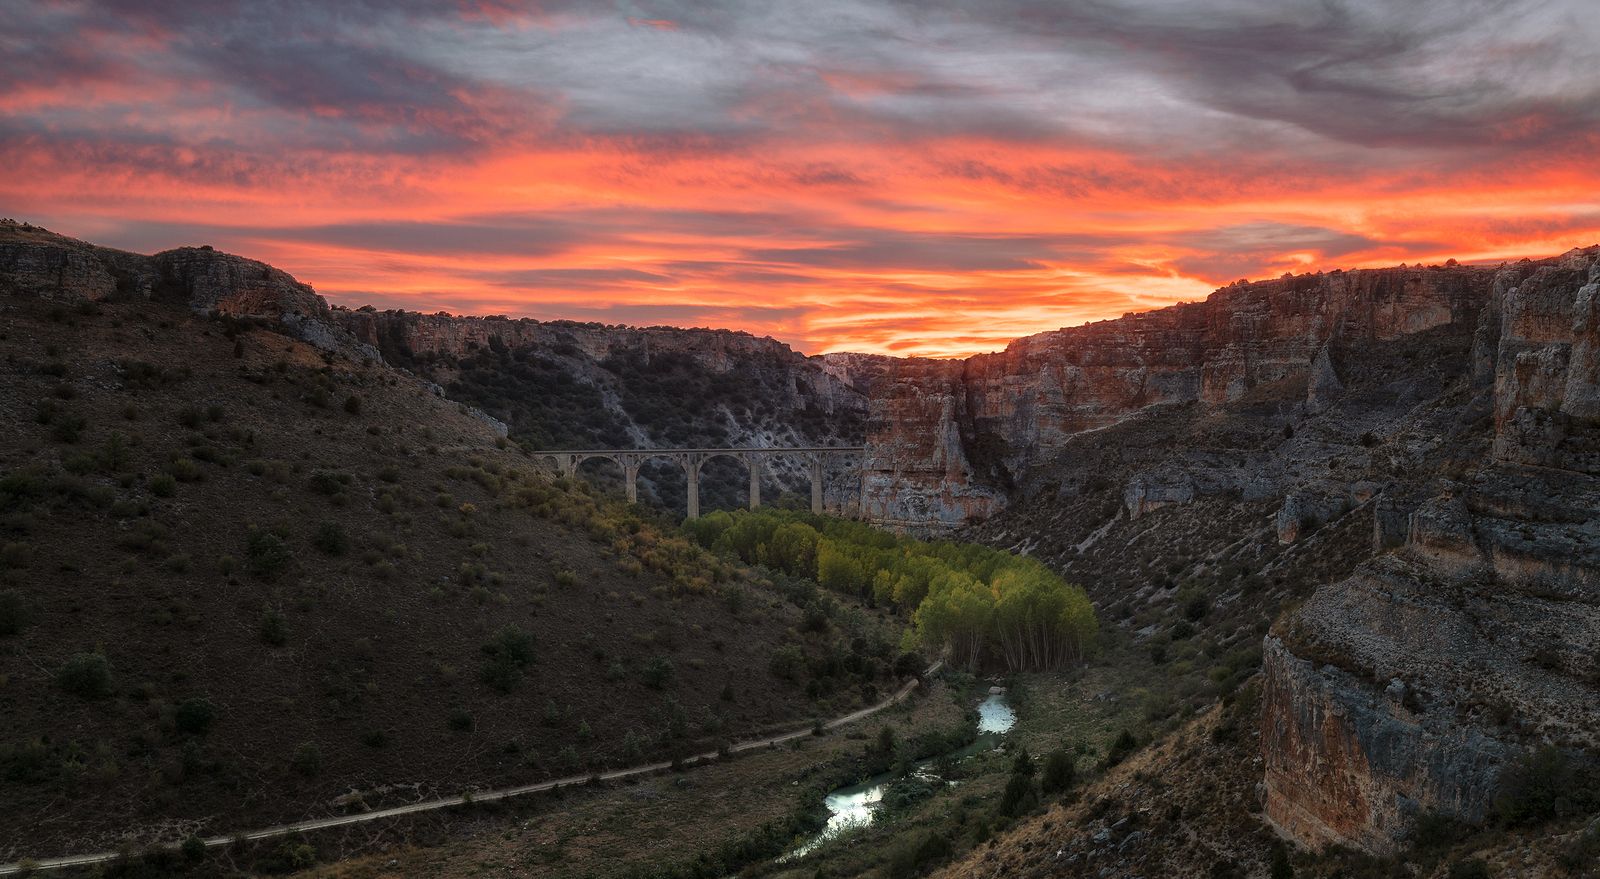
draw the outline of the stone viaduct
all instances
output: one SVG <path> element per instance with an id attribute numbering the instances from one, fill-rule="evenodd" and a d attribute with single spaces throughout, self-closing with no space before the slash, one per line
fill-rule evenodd
<path id="1" fill-rule="evenodd" d="M 777 455 L 800 455 L 808 461 L 810 475 L 812 512 L 820 514 L 823 510 L 823 466 L 826 459 L 833 455 L 864 454 L 865 447 L 794 447 L 786 448 L 659 449 L 550 451 L 538 453 L 538 457 L 550 461 L 564 476 L 575 477 L 581 464 L 589 459 L 600 458 L 614 461 L 622 469 L 628 502 L 637 502 L 637 478 L 641 467 L 647 460 L 662 459 L 674 461 L 683 469 L 687 479 L 687 518 L 698 518 L 700 468 L 713 457 L 724 456 L 745 462 L 749 472 L 749 505 L 752 510 L 761 506 L 760 481 L 766 459 Z"/>

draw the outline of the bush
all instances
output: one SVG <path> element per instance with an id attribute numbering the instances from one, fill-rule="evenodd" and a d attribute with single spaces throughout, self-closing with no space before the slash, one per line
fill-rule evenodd
<path id="1" fill-rule="evenodd" d="M 184 859 L 195 864 L 204 858 L 206 846 L 202 838 L 195 835 L 189 835 L 180 846 L 180 852 Z"/>
<path id="2" fill-rule="evenodd" d="M 474 719 L 470 713 L 463 709 L 454 709 L 447 718 L 447 725 L 452 731 L 463 732 L 471 731 L 475 724 Z"/>
<path id="3" fill-rule="evenodd" d="M 351 475 L 337 471 L 319 470 L 312 473 L 308 480 L 308 485 L 313 492 L 328 496 L 338 495 L 351 481 Z"/>
<path id="4" fill-rule="evenodd" d="M 296 773 L 306 777 L 312 777 L 320 773 L 322 766 L 322 759 L 319 747 L 313 742 L 303 742 L 297 746 L 291 758 L 290 766 Z"/>
<path id="5" fill-rule="evenodd" d="M 205 697 L 191 697 L 178 704 L 174 716 L 175 726 L 180 733 L 195 735 L 202 735 L 209 731 L 216 718 L 216 707 Z"/>
<path id="6" fill-rule="evenodd" d="M 289 565 L 292 555 L 282 537 L 274 532 L 252 528 L 247 536 L 246 547 L 246 568 L 254 575 L 263 579 L 273 579 L 282 573 Z"/>
<path id="7" fill-rule="evenodd" d="M 1514 826 L 1537 823 L 1559 817 L 1588 812 L 1600 807 L 1600 769 L 1590 761 L 1576 759 L 1555 746 L 1545 746 L 1529 751 L 1501 772 L 1499 789 L 1493 804 L 1494 814 L 1501 823 Z"/>
<path id="8" fill-rule="evenodd" d="M 347 552 L 349 545 L 349 538 L 347 532 L 340 524 L 333 522 L 324 522 L 318 526 L 312 537 L 312 543 L 315 548 L 324 553 L 331 556 L 340 556 Z"/>
<path id="9" fill-rule="evenodd" d="M 169 498 L 176 493 L 177 481 L 172 475 L 163 473 L 152 477 L 149 481 L 148 485 L 150 492 L 158 497 Z"/>
<path id="10" fill-rule="evenodd" d="M 1109 767 L 1117 765 L 1138 748 L 1138 741 L 1128 730 L 1123 729 L 1110 745 L 1105 758 L 1105 765 Z"/>
<path id="11" fill-rule="evenodd" d="M 262 642 L 271 646 L 283 646 L 287 640 L 287 632 L 286 621 L 282 614 L 274 609 L 269 609 L 263 614 L 259 629 L 260 638 Z"/>
<path id="12" fill-rule="evenodd" d="M 355 415 L 359 415 L 362 410 L 362 401 L 357 395 L 351 395 L 344 401 L 343 408 L 348 414 Z"/>
<path id="13" fill-rule="evenodd" d="M 805 665 L 805 657 L 800 648 L 794 645 L 787 645 L 773 651 L 769 663 L 769 669 L 775 676 L 788 680 L 797 680 L 800 671 Z"/>
<path id="14" fill-rule="evenodd" d="M 1041 788 L 1045 794 L 1060 794 L 1070 789 L 1075 780 L 1075 765 L 1071 755 L 1065 748 L 1058 748 L 1047 757 L 1041 779 Z"/>
<path id="15" fill-rule="evenodd" d="M 1014 762 L 1011 774 L 998 807 L 999 813 L 1007 817 L 1019 817 L 1035 809 L 1039 803 L 1039 796 L 1032 777 L 1035 771 L 1033 763 L 1026 750 L 1021 750 Z"/>
<path id="16" fill-rule="evenodd" d="M 71 657 L 58 671 L 55 679 L 58 686 L 66 692 L 84 699 L 99 699 L 110 695 L 112 688 L 111 665 L 104 655 L 97 653 L 79 653 Z"/>
<path id="17" fill-rule="evenodd" d="M 674 666 L 670 660 L 661 656 L 656 656 L 651 659 L 642 670 L 642 679 L 646 686 L 656 690 L 664 689 L 670 681 L 674 673 Z"/>
<path id="18" fill-rule="evenodd" d="M 0 590 L 0 636 L 16 635 L 25 629 L 30 621 L 30 613 L 26 602 L 21 593 L 14 589 Z"/>
<path id="19" fill-rule="evenodd" d="M 1491 874 L 1485 861 L 1475 858 L 1469 858 L 1452 864 L 1447 873 L 1448 879 L 1489 879 Z"/>
<path id="20" fill-rule="evenodd" d="M 514 625 L 509 625 L 499 630 L 491 641 L 481 647 L 487 658 L 480 674 L 482 680 L 492 688 L 503 693 L 512 691 L 520 681 L 525 668 L 534 661 L 534 640 L 531 634 Z"/>

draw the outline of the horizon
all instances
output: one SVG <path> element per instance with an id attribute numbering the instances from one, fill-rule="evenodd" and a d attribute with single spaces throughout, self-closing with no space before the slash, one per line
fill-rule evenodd
<path id="1" fill-rule="evenodd" d="M 1217 287 L 1198 299 L 1184 299 L 1114 316 L 1093 318 L 1077 323 L 1042 329 L 1001 341 L 995 348 L 948 355 L 915 353 L 897 354 L 841 348 L 813 352 L 804 350 L 792 342 L 774 335 L 740 327 L 712 325 L 626 323 L 566 317 L 545 317 L 500 313 L 477 313 L 439 309 L 426 311 L 394 306 L 382 307 L 370 302 L 338 302 L 311 284 L 312 289 L 333 307 L 356 311 L 364 309 L 408 311 L 423 316 L 443 315 L 453 319 L 485 319 L 530 320 L 545 323 L 565 322 L 637 330 L 670 330 L 738 333 L 774 340 L 807 357 L 818 357 L 833 354 L 859 354 L 909 359 L 960 360 L 976 356 L 1003 352 L 1014 342 L 1032 336 L 1110 321 L 1181 305 L 1197 304 L 1234 285 L 1267 283 L 1284 278 L 1346 272 L 1410 268 L 1440 268 L 1450 263 L 1479 268 L 1505 265 L 1524 260 L 1538 261 L 1558 258 L 1570 252 L 1600 248 L 1600 241 L 1586 245 L 1576 245 L 1559 253 L 1514 255 L 1499 259 L 1459 260 L 1450 257 L 1443 261 L 1360 266 L 1315 267 L 1301 272 L 1287 272 L 1277 278 L 1240 278 Z M 6 217 L 4 221 L 79 240 L 94 246 L 107 246 L 23 219 Z M 287 273 L 301 283 L 308 283 L 291 269 L 255 258 L 248 253 L 230 253 L 235 256 L 262 262 Z M 186 247 L 214 247 L 206 243 L 180 244 L 148 251 L 145 255 Z"/>
<path id="2" fill-rule="evenodd" d="M 642 326 L 728 328 L 777 339 L 804 353 L 848 352 L 947 358 L 999 350 L 1016 338 L 1200 299 L 1237 279 L 1411 263 L 1480 263 L 1559 253 L 1600 239 L 1599 89 L 1586 74 L 1600 58 L 1595 21 L 1577 0 L 1384 3 L 1118 0 L 1085 7 L 835 0 L 800 8 L 753 4 L 464 3 L 450 6 L 377 1 L 330 11 L 310 3 L 133 4 L 85 2 L 25 3 L 0 30 L 13 61 L 0 92 L 0 212 L 105 245 L 147 253 L 197 241 L 279 266 L 338 304 Z"/>

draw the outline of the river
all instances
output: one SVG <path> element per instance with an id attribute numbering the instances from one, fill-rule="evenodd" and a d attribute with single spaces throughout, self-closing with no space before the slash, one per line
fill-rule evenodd
<path id="1" fill-rule="evenodd" d="M 802 857 L 829 841 L 850 830 L 870 825 L 876 818 L 887 786 L 897 778 L 894 773 L 884 773 L 854 785 L 837 789 L 827 794 L 824 801 L 829 815 L 826 827 L 778 860 L 789 861 Z M 999 747 L 1004 735 L 1016 722 L 1016 713 L 1006 702 L 1004 692 L 988 695 L 978 706 L 977 738 L 966 746 L 944 755 L 918 762 L 913 769 L 913 776 L 932 784 L 947 784 L 933 769 L 939 760 L 958 760 Z"/>

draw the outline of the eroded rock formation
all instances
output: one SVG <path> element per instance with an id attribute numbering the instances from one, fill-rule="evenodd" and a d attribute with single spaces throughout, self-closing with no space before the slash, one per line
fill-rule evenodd
<path id="1" fill-rule="evenodd" d="M 1456 265 L 1307 274 L 1223 288 L 1207 300 L 1019 339 L 1002 352 L 937 364 L 903 361 L 874 390 L 868 444 L 875 447 L 867 479 L 866 510 L 880 522 L 942 527 L 994 513 L 1030 467 L 1058 453 L 1072 436 L 1119 422 L 1150 406 L 1197 401 L 1212 404 L 1295 398 L 1309 411 L 1325 411 L 1342 389 L 1332 348 L 1379 344 L 1430 331 L 1469 331 L 1490 294 L 1494 270 Z M 1185 494 L 1182 478 L 1155 478 L 1128 500 L 1135 513 Z"/>
<path id="2" fill-rule="evenodd" d="M 1266 814 L 1283 832 L 1309 845 L 1340 843 L 1388 853 L 1402 845 L 1419 814 L 1434 811 L 1475 822 L 1486 817 L 1504 767 L 1529 747 L 1592 748 L 1600 744 L 1600 507 L 1600 427 L 1594 416 L 1596 330 L 1592 308 L 1600 272 L 1600 254 L 1591 249 L 1541 264 L 1523 263 L 1498 272 L 1475 335 L 1474 369 L 1479 394 L 1466 411 L 1492 411 L 1490 450 L 1449 476 L 1442 490 L 1410 514 L 1403 546 L 1360 567 L 1353 576 L 1318 591 L 1267 638 L 1263 755 L 1266 766 Z"/>

